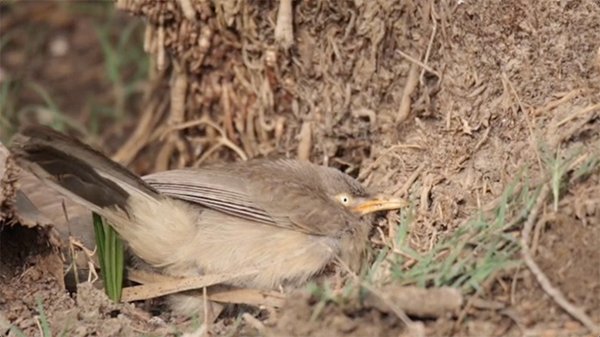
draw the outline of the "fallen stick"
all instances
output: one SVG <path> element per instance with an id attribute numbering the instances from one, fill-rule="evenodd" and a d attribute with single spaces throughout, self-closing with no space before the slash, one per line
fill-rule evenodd
<path id="1" fill-rule="evenodd" d="M 459 290 L 451 287 L 431 288 L 407 287 L 391 285 L 378 289 L 387 302 L 393 303 L 407 314 L 411 316 L 433 318 L 439 317 L 451 312 L 457 311 L 462 306 L 463 298 Z M 380 296 L 376 296 L 369 292 L 364 300 L 364 304 L 375 308 L 383 312 L 390 312 L 388 305 L 382 300 Z"/>
<path id="2" fill-rule="evenodd" d="M 128 275 L 129 280 L 130 279 L 144 284 L 123 288 L 122 301 L 134 301 L 148 299 L 158 297 L 190 290 L 199 289 L 210 286 L 223 283 L 243 276 L 247 276 L 258 273 L 255 271 L 247 271 L 234 274 L 219 274 L 198 276 L 181 278 L 165 276 L 164 275 L 158 276 L 153 274 L 142 272 L 134 273 L 134 275 Z M 145 282 L 149 280 L 148 275 L 152 275 L 158 282 Z M 133 273 L 130 270 L 129 274 Z"/>

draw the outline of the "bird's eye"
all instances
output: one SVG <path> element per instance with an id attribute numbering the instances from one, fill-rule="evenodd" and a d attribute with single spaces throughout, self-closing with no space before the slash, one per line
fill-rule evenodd
<path id="1" fill-rule="evenodd" d="M 351 199 L 348 195 L 344 194 L 341 194 L 337 196 L 338 201 L 344 205 L 348 205 L 350 203 Z"/>

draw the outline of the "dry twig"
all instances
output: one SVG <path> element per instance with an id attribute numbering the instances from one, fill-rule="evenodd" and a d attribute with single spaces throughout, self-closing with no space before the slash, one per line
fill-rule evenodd
<path id="1" fill-rule="evenodd" d="M 417 65 L 429 72 L 439 77 L 439 73 L 433 69 L 417 59 L 404 52 L 400 50 L 397 50 L 397 53 L 412 63 Z"/>
<path id="2" fill-rule="evenodd" d="M 207 275 L 192 277 L 180 278 L 164 276 L 160 282 L 148 283 L 136 286 L 128 287 L 123 289 L 122 300 L 127 302 L 152 298 L 163 296 L 184 291 L 203 288 L 208 286 L 222 283 L 239 277 L 251 275 L 256 273 L 256 271 L 242 271 L 235 274 L 223 274 Z M 136 280 L 140 280 L 138 274 Z"/>
<path id="3" fill-rule="evenodd" d="M 305 121 L 302 125 L 300 132 L 298 136 L 299 138 L 297 158 L 304 161 L 310 161 L 310 155 L 312 144 L 312 132 L 311 123 Z"/>
<path id="4" fill-rule="evenodd" d="M 171 105 L 167 125 L 177 125 L 182 123 L 185 119 L 185 107 L 188 85 L 188 76 L 184 68 L 175 62 L 174 64 L 175 74 L 170 92 L 170 97 Z M 165 144 L 161 149 L 157 157 L 156 164 L 157 171 L 163 171 L 169 168 L 169 163 L 174 150 L 177 149 L 181 156 L 179 166 L 183 166 L 188 160 L 187 155 L 186 146 L 184 141 L 179 133 L 170 133 Z"/>
<path id="5" fill-rule="evenodd" d="M 255 289 L 243 288 L 234 288 L 226 286 L 216 285 L 210 285 L 211 282 L 220 277 L 220 275 L 209 275 L 187 278 L 180 278 L 138 270 L 128 270 L 128 279 L 141 284 L 151 286 L 144 298 L 153 298 L 159 296 L 163 296 L 151 290 L 160 285 L 167 285 L 172 291 L 169 293 L 182 292 L 185 288 L 180 286 L 182 285 L 197 289 L 207 287 L 207 300 L 215 302 L 236 304 L 241 303 L 249 305 L 272 307 L 281 307 L 285 300 L 285 295 L 278 292 Z"/>
<path id="6" fill-rule="evenodd" d="M 281 47 L 285 49 L 289 49 L 293 44 L 294 40 L 293 23 L 292 0 L 279 0 L 279 7 L 277 15 L 277 20 L 274 34 L 275 36 L 275 40 L 279 43 Z"/>
<path id="7" fill-rule="evenodd" d="M 580 116 L 594 111 L 600 109 L 600 103 L 598 103 L 579 110 L 576 112 L 563 119 L 557 123 L 557 127 L 560 127 L 570 121 Z"/>
<path id="8" fill-rule="evenodd" d="M 402 96 L 399 109 L 398 110 L 396 118 L 396 122 L 400 123 L 404 121 L 408 118 L 410 113 L 411 99 L 412 94 L 415 90 L 417 86 L 418 82 L 418 68 L 416 64 L 412 64 L 410 68 Z"/>
<path id="9" fill-rule="evenodd" d="M 189 20 L 191 21 L 195 21 L 196 19 L 196 13 L 191 2 L 191 0 L 177 0 L 185 17 Z"/>
<path id="10" fill-rule="evenodd" d="M 562 104 L 567 102 L 573 98 L 578 96 L 584 92 L 584 90 L 582 89 L 574 89 L 561 97 L 560 99 L 554 100 L 550 102 L 544 106 L 536 109 L 533 112 L 534 115 L 538 115 L 550 111 L 559 106 Z"/>
<path id="11" fill-rule="evenodd" d="M 165 61 L 166 57 L 165 44 L 165 28 L 162 22 L 162 17 L 161 19 L 161 24 L 158 28 L 157 37 L 156 63 L 157 69 L 162 70 L 160 71 L 165 70 L 166 66 L 166 62 Z"/>
<path id="12" fill-rule="evenodd" d="M 219 132 L 220 136 L 214 146 L 206 151 L 194 164 L 194 166 L 198 166 L 208 158 L 208 157 L 222 146 L 225 146 L 233 151 L 243 160 L 248 160 L 246 153 L 228 138 L 225 131 L 217 124 L 206 117 L 204 117 L 199 119 L 190 121 L 176 125 L 174 125 L 165 131 L 164 135 L 174 131 L 180 130 L 204 124 L 210 126 Z"/>
<path id="13" fill-rule="evenodd" d="M 458 289 L 447 287 L 425 289 L 414 286 L 394 286 L 390 285 L 381 289 L 381 294 L 400 307 L 408 314 L 419 317 L 440 317 L 450 312 L 457 311 L 461 306 L 463 301 L 463 297 Z M 382 312 L 386 312 L 390 310 L 385 303 L 382 302 L 379 296 L 366 295 L 364 302 L 366 305 L 373 306 Z"/>
<path id="14" fill-rule="evenodd" d="M 437 14 L 436 14 L 434 5 L 435 1 L 430 1 L 430 4 L 429 2 L 431 12 L 430 13 L 430 17 L 433 24 L 432 30 L 423 61 L 424 65 L 426 65 L 429 59 L 429 58 L 435 37 L 437 30 L 437 22 L 436 18 Z M 425 82 L 424 81 L 423 79 L 426 70 L 424 67 L 421 71 L 419 78 L 421 83 Z M 439 78 L 439 74 L 435 73 L 434 74 Z"/>

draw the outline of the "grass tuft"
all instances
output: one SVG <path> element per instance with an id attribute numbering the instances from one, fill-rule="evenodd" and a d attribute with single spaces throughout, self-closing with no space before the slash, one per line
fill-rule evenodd
<path id="1" fill-rule="evenodd" d="M 93 221 L 99 260 L 100 262 L 101 272 L 105 287 L 105 291 L 109 298 L 115 302 L 119 302 L 122 294 L 124 267 L 124 248 L 123 243 L 115 230 L 97 214 L 93 212 Z"/>
<path id="2" fill-rule="evenodd" d="M 37 311 L 39 316 L 39 320 L 41 329 L 41 335 L 45 337 L 51 337 L 52 333 L 47 316 L 46 316 L 44 308 L 41 299 L 37 299 Z"/>
<path id="3" fill-rule="evenodd" d="M 393 280 L 403 285 L 416 285 L 422 287 L 436 287 L 449 286 L 461 289 L 462 293 L 468 293 L 478 290 L 482 284 L 492 275 L 501 270 L 514 267 L 520 264 L 516 254 L 519 249 L 518 242 L 511 234 L 504 231 L 507 226 L 509 214 L 518 213 L 526 213 L 533 203 L 537 190 L 522 189 L 520 195 L 515 195 L 515 187 L 519 179 L 518 177 L 505 191 L 498 206 L 491 212 L 491 216 L 487 216 L 481 212 L 462 226 L 442 237 L 429 252 L 420 253 L 411 248 L 408 241 L 408 229 L 410 222 L 405 220 L 400 223 L 397 228 L 396 245 L 398 252 L 388 250 L 386 259 L 391 262 L 391 267 Z M 405 268 L 409 259 L 414 260 L 410 268 Z"/>

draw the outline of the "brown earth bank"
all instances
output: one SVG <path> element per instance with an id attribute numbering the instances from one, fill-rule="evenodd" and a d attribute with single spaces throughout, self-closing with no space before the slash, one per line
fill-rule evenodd
<path id="1" fill-rule="evenodd" d="M 229 6 L 213 1 L 194 1 L 198 23 L 189 25 L 179 1 L 129 3 L 115 18 L 111 4 L 72 9 L 68 3 L 0 3 L 0 96 L 1 141 L 6 142 L 18 124 L 33 119 L 85 137 L 139 173 L 243 157 L 304 157 L 345 170 L 369 186 L 410 199 L 411 209 L 379 218 L 371 236 L 372 266 L 382 257 L 370 281 L 377 290 L 391 284 L 426 286 L 456 285 L 465 296 L 461 309 L 435 318 L 408 317 L 416 324 L 408 330 L 401 314 L 339 295 L 344 292 L 334 288 L 331 296 L 296 294 L 278 311 L 243 307 L 229 310 L 207 329 L 211 335 L 335 336 L 595 336 L 582 318 L 560 305 L 555 292 L 539 285 L 541 276 L 597 326 L 600 322 L 600 123 L 600 4 L 596 1 L 302 1 L 293 3 L 294 44 L 285 51 L 274 37 L 279 2 L 267 1 Z M 171 316 L 156 302 L 113 305 L 100 291 L 86 284 L 69 288 L 55 270 L 62 269 L 59 251 L 46 227 L 20 228 L 21 217 L 10 213 L 11 203 L 2 201 L 0 243 L 0 333 L 18 336 L 12 325 L 28 336 L 41 335 L 45 314 L 54 334 L 72 336 L 180 335 L 197 329 L 197 322 Z M 457 254 L 456 272 L 446 280 L 438 269 L 423 282 L 413 276 L 431 251 L 440 263 Z M 455 247 L 435 251 L 478 218 L 486 220 L 471 235 L 481 242 L 458 240 Z M 162 71 L 153 70 L 145 82 L 138 67 L 144 39 L 149 45 L 151 70 L 166 62 Z M 504 255 L 509 261 L 478 279 L 475 270 L 488 268 L 484 258 Z M 103 41 L 111 42 L 116 55 L 130 55 L 113 69 Z M 521 254 L 520 244 L 524 228 L 532 221 L 528 254 Z M 156 43 L 161 15 L 165 37 L 163 53 Z M 195 123 L 164 135 L 165 126 L 187 121 Z M 144 17 L 151 28 L 144 38 L 142 23 L 124 12 Z M 498 234 L 492 227 L 501 228 L 502 239 L 487 246 L 487 238 Z M 64 220 L 60 212 L 49 220 L 51 228 Z M 132 37 L 117 47 L 130 24 Z M 475 261 L 470 269 L 461 269 L 461 261 Z M 533 273 L 526 255 L 540 267 Z M 183 96 L 173 87 L 185 82 Z M 202 38 L 209 39 L 208 49 L 199 45 Z M 467 282 L 456 281 L 473 271 Z"/>

